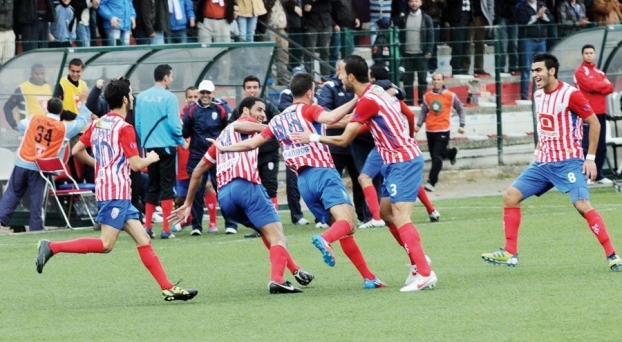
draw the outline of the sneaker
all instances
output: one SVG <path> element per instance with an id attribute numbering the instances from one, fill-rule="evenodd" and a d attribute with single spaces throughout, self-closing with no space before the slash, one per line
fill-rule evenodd
<path id="1" fill-rule="evenodd" d="M 213 225 L 210 224 L 209 228 L 208 226 L 208 233 L 214 234 L 219 232 L 217 225 Z"/>
<path id="2" fill-rule="evenodd" d="M 424 189 L 429 192 L 433 192 L 435 191 L 435 187 L 431 184 L 428 182 L 424 185 Z"/>
<path id="3" fill-rule="evenodd" d="M 379 227 L 383 227 L 385 226 L 385 222 L 382 220 L 378 220 L 372 219 L 358 226 L 360 227 L 357 228 L 361 229 L 374 228 Z"/>
<path id="4" fill-rule="evenodd" d="M 315 247 L 319 249 L 322 254 L 325 263 L 331 267 L 335 267 L 335 258 L 331 247 L 326 240 L 319 235 L 314 235 L 311 240 Z"/>
<path id="5" fill-rule="evenodd" d="M 162 223 L 163 221 L 163 219 L 161 215 L 155 212 L 154 211 L 152 218 L 152 223 Z"/>
<path id="6" fill-rule="evenodd" d="M 414 281 L 416 276 L 418 273 L 418 267 L 415 265 L 410 265 L 410 271 L 408 276 L 405 281 L 405 285 L 408 285 Z M 426 255 L 425 254 L 425 258 L 429 266 L 430 265 L 431 267 L 431 259 Z"/>
<path id="7" fill-rule="evenodd" d="M 260 233 L 256 231 L 251 231 L 253 232 L 244 235 L 245 238 L 257 238 L 261 237 L 261 234 Z"/>
<path id="8" fill-rule="evenodd" d="M 490 253 L 483 253 L 481 256 L 483 260 L 492 264 L 498 265 L 505 264 L 510 267 L 516 267 L 518 262 L 518 254 L 513 255 L 509 253 L 502 248 L 500 250 Z"/>
<path id="9" fill-rule="evenodd" d="M 200 236 L 202 235 L 202 231 L 198 229 L 192 229 L 191 233 L 189 234 L 192 236 Z"/>
<path id="10" fill-rule="evenodd" d="M 325 223 L 319 222 L 317 222 L 315 226 L 315 228 L 320 229 L 325 229 L 329 228 L 329 225 Z"/>
<path id="11" fill-rule="evenodd" d="M 613 271 L 622 271 L 622 259 L 616 254 L 614 254 L 608 258 L 609 266 L 609 268 Z"/>
<path id="12" fill-rule="evenodd" d="M 229 235 L 233 234 L 237 234 L 237 229 L 231 227 L 227 227 L 225 230 L 225 234 L 229 234 Z"/>
<path id="13" fill-rule="evenodd" d="M 171 228 L 172 233 L 173 232 L 179 232 L 183 230 L 183 228 L 180 223 L 176 224 Z"/>
<path id="14" fill-rule="evenodd" d="M 613 185 L 613 181 L 607 178 L 603 178 L 601 179 L 596 181 L 597 184 L 606 185 Z"/>
<path id="15" fill-rule="evenodd" d="M 429 214 L 429 218 L 431 222 L 438 222 L 440 219 L 440 213 L 436 210 L 432 210 L 434 211 Z"/>
<path id="16" fill-rule="evenodd" d="M 293 275 L 297 282 L 301 285 L 306 286 L 311 283 L 314 278 L 314 275 L 303 270 L 303 269 L 299 269 L 295 271 Z"/>
<path id="17" fill-rule="evenodd" d="M 382 288 L 387 287 L 387 284 L 379 279 L 377 278 L 376 278 L 372 280 L 365 278 L 364 281 L 364 289 L 369 289 Z"/>
<path id="18" fill-rule="evenodd" d="M 309 221 L 304 218 L 299 219 L 297 222 L 292 223 L 295 225 L 309 225 L 310 223 Z"/>
<path id="19" fill-rule="evenodd" d="M 437 283 L 437 277 L 434 271 L 432 271 L 429 276 L 425 277 L 418 273 L 410 284 L 405 286 L 400 289 L 400 292 L 408 292 L 421 291 L 427 289 L 434 289 Z"/>
<path id="20" fill-rule="evenodd" d="M 170 301 L 181 300 L 185 301 L 190 300 L 198 294 L 197 290 L 188 289 L 184 289 L 175 285 L 173 288 L 167 290 L 163 290 L 162 293 L 165 301 Z"/>
<path id="21" fill-rule="evenodd" d="M 458 149 L 456 148 L 452 148 L 451 150 L 452 156 L 450 158 L 450 163 L 451 165 L 455 165 L 457 160 L 456 161 L 457 152 L 458 154 Z"/>
<path id="22" fill-rule="evenodd" d="M 38 253 L 36 261 L 36 269 L 39 274 L 41 274 L 43 269 L 43 268 L 49 259 L 53 256 L 53 252 L 51 250 L 49 246 L 50 242 L 49 240 L 40 240 L 37 247 L 38 249 Z"/>
<path id="23" fill-rule="evenodd" d="M 147 234 L 148 234 L 150 238 L 154 238 L 156 237 L 155 234 L 151 228 L 149 228 L 145 227 L 145 230 Z"/>
<path id="24" fill-rule="evenodd" d="M 174 239 L 175 237 L 175 235 L 170 232 L 167 232 L 163 230 L 161 233 L 160 238 L 163 239 Z"/>
<path id="25" fill-rule="evenodd" d="M 304 292 L 299 288 L 295 287 L 288 281 L 283 282 L 285 283 L 280 284 L 273 281 L 271 281 L 268 286 L 269 290 L 270 293 L 275 294 L 295 293 L 299 293 Z"/>

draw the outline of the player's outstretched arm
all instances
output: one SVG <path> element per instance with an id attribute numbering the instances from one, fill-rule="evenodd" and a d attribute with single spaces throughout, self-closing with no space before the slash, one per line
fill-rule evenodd
<path id="1" fill-rule="evenodd" d="M 181 222 L 185 222 L 187 218 L 190 214 L 192 205 L 198 188 L 202 180 L 203 175 L 215 164 L 207 162 L 202 158 L 193 171 L 190 180 L 189 186 L 184 204 L 180 207 L 173 211 L 167 219 L 170 225 L 175 225 Z"/>
<path id="2" fill-rule="evenodd" d="M 210 138 L 206 139 L 213 144 L 221 153 L 230 152 L 244 152 L 252 150 L 257 148 L 261 146 L 267 142 L 267 141 L 263 136 L 259 135 L 255 135 L 253 138 L 244 140 L 240 142 L 230 145 L 225 146 L 221 144 L 217 141 Z"/>
<path id="3" fill-rule="evenodd" d="M 293 143 L 301 143 L 320 142 L 325 144 L 344 147 L 348 146 L 353 139 L 357 136 L 361 128 L 361 123 L 357 122 L 349 122 L 341 136 L 322 136 L 317 134 L 313 134 L 309 131 L 299 132 L 293 133 L 289 136 Z"/>
<path id="4" fill-rule="evenodd" d="M 324 124 L 331 125 L 338 123 L 343 117 L 352 112 L 359 98 L 355 96 L 353 99 L 341 106 L 329 112 L 323 112 L 318 116 L 317 121 Z"/>
<path id="5" fill-rule="evenodd" d="M 234 124 L 235 131 L 239 133 L 246 134 L 258 133 L 264 130 L 267 126 L 266 124 L 257 123 L 251 122 L 245 121 L 247 122 L 237 122 L 237 121 L 232 123 L 233 126 Z"/>
<path id="6" fill-rule="evenodd" d="M 130 167 L 132 170 L 137 172 L 147 167 L 151 164 L 160 160 L 159 156 L 156 152 L 152 151 L 151 151 L 149 152 L 148 152 L 145 158 L 142 158 L 137 155 L 134 156 L 129 158 Z"/>
<path id="7" fill-rule="evenodd" d="M 95 163 L 95 162 L 94 158 L 89 155 L 86 151 L 86 146 L 83 142 L 79 141 L 73 146 L 72 151 L 72 155 L 86 165 L 93 167 L 94 167 Z"/>

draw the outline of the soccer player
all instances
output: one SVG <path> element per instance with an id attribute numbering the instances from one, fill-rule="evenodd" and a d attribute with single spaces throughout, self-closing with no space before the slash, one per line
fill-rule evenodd
<path id="1" fill-rule="evenodd" d="M 575 88 L 557 79 L 559 63 L 556 57 L 547 53 L 539 53 L 534 55 L 531 71 L 531 75 L 538 89 L 534 94 L 535 107 L 537 112 L 538 132 L 539 140 L 534 153 L 535 161 L 521 173 L 504 194 L 504 212 L 503 219 L 505 234 L 505 246 L 497 252 L 482 254 L 482 260 L 494 264 L 504 264 L 515 267 L 518 262 L 518 236 L 521 218 L 520 202 L 534 195 L 539 196 L 554 187 L 563 193 L 568 193 L 573 205 L 587 222 L 588 226 L 602 246 L 610 269 L 614 271 L 622 271 L 622 260 L 616 253 L 602 217 L 591 205 L 587 183 L 587 179 L 594 180 L 597 175 L 595 156 L 599 138 L 600 126 L 598 119 L 582 93 Z M 589 125 L 589 147 L 584 161 L 582 147 L 583 121 Z"/>
<path id="2" fill-rule="evenodd" d="M 93 122 L 72 150 L 73 155 L 86 163 L 96 168 L 96 198 L 99 209 L 96 221 L 101 223 L 101 238 L 82 238 L 66 241 L 39 240 L 36 264 L 37 273 L 42 273 L 44 266 L 53 255 L 60 253 L 110 253 L 113 248 L 121 230 L 125 230 L 136 242 L 139 255 L 143 263 L 161 287 L 165 301 L 191 300 L 197 294 L 197 290 L 187 290 L 177 286 L 170 282 L 157 256 L 152 249 L 150 238 L 140 223 L 138 210 L 131 204 L 131 192 L 130 169 L 141 170 L 159 159 L 158 154 L 151 150 L 144 159 L 138 156 L 136 137 L 133 127 L 125 122 L 126 113 L 132 109 L 133 101 L 130 84 L 127 79 L 111 80 L 106 88 L 104 96 L 112 109 L 111 112 Z M 87 154 L 85 149 L 90 146 L 93 150 L 94 158 Z"/>
<path id="3" fill-rule="evenodd" d="M 271 120 L 266 129 L 254 137 L 235 144 L 224 146 L 218 142 L 214 143 L 220 152 L 241 152 L 255 149 L 272 139 L 279 139 L 286 165 L 298 174 L 298 186 L 303 199 L 315 217 L 321 221 L 330 223 L 330 227 L 320 235 L 313 235 L 312 243 L 321 251 L 324 261 L 331 267 L 335 265 L 335 258 L 330 244 L 338 240 L 344 252 L 364 278 L 364 288 L 372 289 L 386 286 L 369 268 L 353 236 L 355 229 L 355 215 L 351 200 L 338 172 L 335 167 L 327 146 L 316 143 L 293 143 L 289 137 L 290 133 L 306 129 L 324 133 L 327 125 L 340 123 L 355 103 L 354 99 L 328 113 L 321 106 L 313 104 L 315 86 L 313 76 L 307 73 L 298 73 L 292 77 L 290 88 L 295 102 L 282 113 Z"/>
<path id="4" fill-rule="evenodd" d="M 291 271 L 297 281 L 302 285 L 307 285 L 313 280 L 314 276 L 296 265 L 286 248 L 286 239 L 283 233 L 283 228 L 278 215 L 265 188 L 262 184 L 257 165 L 259 151 L 255 149 L 242 153 L 218 153 L 213 144 L 193 171 L 185 203 L 181 207 L 174 211 L 169 220 L 173 220 L 172 225 L 176 222 L 183 222 L 190 213 L 195 194 L 207 170 L 217 164 L 217 172 L 216 177 L 218 189 L 218 197 L 221 209 L 231 218 L 260 232 L 263 241 L 270 253 L 271 273 L 271 279 L 269 286 L 269 293 L 297 293 L 303 291 L 282 278 L 286 266 Z M 263 128 L 259 123 L 265 120 L 265 103 L 257 97 L 246 97 L 240 104 L 241 115 L 238 120 L 226 127 L 216 140 L 221 144 L 228 145 L 242 141 L 250 138 Z M 242 133 L 238 128 L 244 122 L 256 123 L 259 128 L 250 134 Z"/>
<path id="5" fill-rule="evenodd" d="M 292 140 L 296 143 L 300 142 L 323 143 L 342 146 L 347 146 L 358 133 L 364 124 L 368 125 L 374 139 L 375 145 L 384 162 L 381 172 L 384 178 L 381 199 L 381 217 L 399 244 L 404 247 L 413 265 L 417 266 L 417 273 L 413 277 L 412 270 L 406 281 L 407 285 L 399 291 L 408 292 L 434 288 L 437 282 L 436 274 L 431 270 L 422 247 L 419 234 L 410 217 L 420 188 L 424 161 L 416 141 L 405 132 L 401 114 L 392 104 L 393 98 L 381 87 L 369 83 L 368 67 L 366 61 L 358 55 L 351 55 L 344 58 L 345 68 L 340 77 L 347 91 L 353 91 L 359 98 L 355 111 L 341 136 L 324 136 L 313 133 L 308 129 L 303 132 L 292 134 Z"/>

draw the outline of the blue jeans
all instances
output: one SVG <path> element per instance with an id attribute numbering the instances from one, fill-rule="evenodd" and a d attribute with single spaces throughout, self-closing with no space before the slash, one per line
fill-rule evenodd
<path id="1" fill-rule="evenodd" d="M 108 46 L 127 45 L 129 45 L 129 37 L 130 31 L 122 31 L 118 29 L 106 29 L 107 43 Z"/>
<path id="2" fill-rule="evenodd" d="M 187 43 L 188 41 L 187 33 L 186 29 L 181 29 L 183 30 L 170 31 L 170 33 L 166 35 L 166 43 L 168 44 L 183 43 Z"/>
<path id="3" fill-rule="evenodd" d="M 526 101 L 529 97 L 529 86 L 531 82 L 531 77 L 530 77 L 533 55 L 538 52 L 546 52 L 546 44 L 545 40 L 538 41 L 531 39 L 521 39 L 520 42 L 520 50 L 522 53 L 521 59 L 522 63 L 521 86 L 521 99 Z"/>
<path id="4" fill-rule="evenodd" d="M 241 38 L 248 42 L 252 42 L 254 37 L 257 23 L 257 16 L 251 17 L 245 17 L 239 16 L 237 20 L 239 28 Z"/>
<path id="5" fill-rule="evenodd" d="M 508 69 L 509 72 L 521 69 L 519 68 L 518 43 L 517 45 L 518 38 L 518 26 L 513 22 L 505 18 L 499 18 L 499 38 L 501 41 L 502 50 L 500 55 L 507 55 L 509 64 Z M 501 68 L 505 70 L 506 63 L 506 59 L 504 56 L 501 60 Z"/>
<path id="6" fill-rule="evenodd" d="M 336 66 L 336 64 L 339 59 L 340 52 L 341 46 L 341 32 L 333 32 L 332 36 L 331 36 L 329 56 L 329 64 L 332 66 Z"/>
<path id="7" fill-rule="evenodd" d="M 151 44 L 156 45 L 164 45 L 164 32 L 162 31 L 155 31 L 155 38 L 154 36 L 151 40 Z"/>
<path id="8" fill-rule="evenodd" d="M 91 37 L 90 28 L 87 26 L 83 25 L 79 23 L 79 24 L 76 25 L 76 42 L 79 47 L 89 47 L 90 45 L 90 41 Z"/>

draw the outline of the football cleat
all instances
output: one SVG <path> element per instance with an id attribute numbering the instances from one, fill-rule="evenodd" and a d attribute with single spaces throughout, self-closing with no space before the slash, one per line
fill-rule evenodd
<path id="1" fill-rule="evenodd" d="M 175 237 L 176 236 L 169 231 L 169 232 L 163 230 L 161 233 L 160 238 L 163 239 L 174 239 Z"/>
<path id="2" fill-rule="evenodd" d="M 192 236 L 200 236 L 202 235 L 202 231 L 198 229 L 192 229 L 191 233 L 189 234 Z"/>
<path id="3" fill-rule="evenodd" d="M 427 289 L 434 289 L 437 283 L 437 278 L 436 273 L 432 271 L 429 276 L 425 277 L 420 274 L 416 275 L 414 280 L 409 284 L 400 289 L 400 292 L 408 292 L 421 291 Z"/>
<path id="4" fill-rule="evenodd" d="M 434 211 L 429 214 L 429 218 L 431 222 L 438 222 L 440 219 L 440 213 L 436 210 L 432 210 Z"/>
<path id="5" fill-rule="evenodd" d="M 483 260 L 489 263 L 497 265 L 505 264 L 510 267 L 516 267 L 518 262 L 518 254 L 511 254 L 502 248 L 500 250 L 490 253 L 483 253 L 481 256 Z"/>
<path id="6" fill-rule="evenodd" d="M 292 224 L 297 225 L 309 225 L 310 223 L 309 221 L 304 218 L 300 218 L 300 219 Z"/>
<path id="7" fill-rule="evenodd" d="M 283 282 L 285 283 L 280 284 L 276 282 L 272 281 L 271 281 L 268 286 L 269 290 L 270 293 L 275 294 L 295 293 L 299 293 L 303 292 L 301 289 L 294 286 L 288 281 Z"/>
<path id="8" fill-rule="evenodd" d="M 156 236 L 152 229 L 150 228 L 145 227 L 145 230 L 147 234 L 148 234 L 150 238 L 155 238 Z"/>
<path id="9" fill-rule="evenodd" d="M 374 228 L 379 227 L 383 227 L 385 226 L 385 222 L 382 220 L 378 220 L 372 219 L 367 222 L 361 224 L 358 228 L 361 229 Z"/>
<path id="10" fill-rule="evenodd" d="M 326 240 L 319 235 L 314 235 L 311 240 L 315 247 L 319 249 L 322 254 L 324 262 L 331 267 L 335 267 L 335 257 L 332 251 L 331 247 Z"/>
<path id="11" fill-rule="evenodd" d="M 193 299 L 199 292 L 196 290 L 188 289 L 184 289 L 175 285 L 173 288 L 167 290 L 163 290 L 162 293 L 165 301 L 170 301 L 181 300 L 185 301 Z"/>
<path id="12" fill-rule="evenodd" d="M 414 281 L 416 276 L 418 273 L 418 267 L 415 265 L 411 265 L 410 267 L 410 271 L 408 277 L 406 278 L 405 285 L 408 285 Z M 428 264 L 429 265 L 431 266 L 431 260 L 426 254 L 425 257 Z"/>
<path id="13" fill-rule="evenodd" d="M 301 285 L 306 286 L 311 283 L 314 278 L 314 275 L 305 271 L 302 269 L 297 269 L 294 273 L 293 275 L 297 282 Z"/>
<path id="14" fill-rule="evenodd" d="M 608 258 L 609 266 L 609 268 L 613 271 L 622 271 L 622 259 L 616 254 L 614 254 Z"/>
<path id="15" fill-rule="evenodd" d="M 377 278 L 376 278 L 372 280 L 365 278 L 364 281 L 364 289 L 369 289 L 382 288 L 387 287 L 387 284 L 379 279 Z"/>
<path id="16" fill-rule="evenodd" d="M 315 228 L 320 229 L 325 229 L 329 228 L 329 225 L 325 223 L 319 222 L 317 222 L 315 226 Z"/>
<path id="17" fill-rule="evenodd" d="M 39 274 L 41 274 L 43 269 L 43 268 L 49 259 L 53 256 L 53 252 L 51 250 L 49 246 L 50 242 L 49 240 L 40 240 L 38 243 L 38 253 L 36 261 L 36 269 Z"/>
<path id="18" fill-rule="evenodd" d="M 219 226 L 215 225 L 210 224 L 208 228 L 208 233 L 215 234 L 213 233 L 218 233 L 218 227 Z"/>

